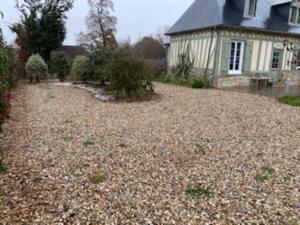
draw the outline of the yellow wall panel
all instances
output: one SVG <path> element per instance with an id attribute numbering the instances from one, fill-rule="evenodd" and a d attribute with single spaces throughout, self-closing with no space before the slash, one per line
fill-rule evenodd
<path id="1" fill-rule="evenodd" d="M 259 65 L 258 69 L 259 71 L 263 71 L 264 70 L 264 66 L 265 60 L 267 49 L 267 41 L 262 41 L 260 53 L 259 58 Z"/>
<path id="2" fill-rule="evenodd" d="M 268 71 L 270 68 L 271 57 L 273 45 L 273 42 L 268 42 L 266 50 L 265 62 L 264 71 Z"/>
<path id="3" fill-rule="evenodd" d="M 253 43 L 253 49 L 251 63 L 251 71 L 256 71 L 257 69 L 258 56 L 259 52 L 260 41 L 256 40 Z"/>

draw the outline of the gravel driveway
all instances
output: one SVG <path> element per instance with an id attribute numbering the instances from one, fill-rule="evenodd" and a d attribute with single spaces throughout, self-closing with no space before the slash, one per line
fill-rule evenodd
<path id="1" fill-rule="evenodd" d="M 11 120 L 4 125 L 5 134 L 1 145 L 5 150 L 5 162 L 9 168 L 8 172 L 0 175 L 0 225 L 32 225 L 81 224 L 102 225 L 124 224 L 149 225 L 174 224 L 182 225 L 189 224 L 269 224 L 299 225 L 300 217 L 300 109 L 281 104 L 274 99 L 254 95 L 213 90 L 196 90 L 160 84 L 155 84 L 159 98 L 150 102 L 128 103 L 104 103 L 95 99 L 87 92 L 69 87 L 42 84 L 22 86 L 16 91 Z"/>

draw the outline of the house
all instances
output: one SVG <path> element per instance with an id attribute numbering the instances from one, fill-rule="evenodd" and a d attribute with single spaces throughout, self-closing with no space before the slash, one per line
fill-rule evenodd
<path id="1" fill-rule="evenodd" d="M 300 73 L 296 70 L 299 62 L 299 56 L 298 51 L 300 47 L 300 0 L 196 0 L 184 14 L 167 33 L 171 38 L 168 54 L 169 71 L 173 69 L 180 63 L 180 58 L 185 56 L 189 58 L 191 65 L 191 76 L 200 76 L 207 73 L 215 82 L 216 86 L 246 86 L 256 79 L 267 79 L 271 82 L 275 82 L 288 80 L 294 84 L 300 84 Z"/>

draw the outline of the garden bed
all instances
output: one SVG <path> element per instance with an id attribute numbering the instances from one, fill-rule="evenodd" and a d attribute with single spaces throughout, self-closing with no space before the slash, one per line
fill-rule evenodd
<path id="1" fill-rule="evenodd" d="M 50 83 L 53 85 L 67 87 L 71 87 L 81 89 L 87 91 L 93 95 L 96 99 L 106 102 L 113 101 L 117 100 L 116 99 L 111 93 L 109 93 L 102 87 L 101 86 L 94 83 L 84 83 L 80 82 L 76 83 L 68 82 L 60 83 L 60 82 L 58 83 Z"/>

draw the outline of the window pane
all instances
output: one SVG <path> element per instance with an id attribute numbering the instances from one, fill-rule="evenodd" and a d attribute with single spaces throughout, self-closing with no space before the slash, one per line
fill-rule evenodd
<path id="1" fill-rule="evenodd" d="M 296 19 L 297 15 L 297 8 L 296 7 L 292 7 L 291 11 L 291 15 L 290 22 L 292 23 L 296 23 L 297 21 L 297 17 Z"/>
<path id="2" fill-rule="evenodd" d="M 231 45 L 231 49 L 230 62 L 230 66 L 229 64 L 230 70 L 233 70 L 234 66 L 234 62 L 235 48 L 235 42 L 232 42 Z"/>
<path id="3" fill-rule="evenodd" d="M 272 65 L 272 69 L 278 69 L 279 68 L 279 64 L 280 54 L 278 51 L 274 51 L 273 54 Z"/>
<path id="4" fill-rule="evenodd" d="M 249 8 L 248 15 L 254 17 L 256 13 L 256 6 L 257 0 L 249 0 Z"/>

